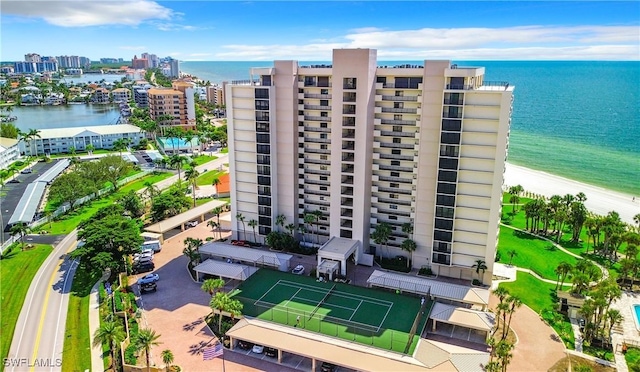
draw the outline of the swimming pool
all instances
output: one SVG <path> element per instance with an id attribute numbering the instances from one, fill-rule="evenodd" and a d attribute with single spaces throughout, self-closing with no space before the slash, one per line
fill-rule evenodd
<path id="1" fill-rule="evenodd" d="M 190 143 L 180 138 L 175 138 L 163 137 L 158 139 L 162 144 L 165 149 L 170 149 L 174 147 L 177 149 L 186 149 L 198 146 L 198 138 L 193 138 Z"/>
<path id="2" fill-rule="evenodd" d="M 636 304 L 631 307 L 633 308 L 632 312 L 635 316 L 634 319 L 637 330 L 640 331 L 640 304 Z"/>

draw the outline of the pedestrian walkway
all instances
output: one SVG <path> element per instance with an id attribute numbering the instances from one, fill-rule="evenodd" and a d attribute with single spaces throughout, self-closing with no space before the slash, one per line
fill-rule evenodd
<path id="1" fill-rule="evenodd" d="M 571 327 L 574 334 L 574 339 L 575 339 L 574 343 L 575 351 L 581 353 L 583 352 L 583 341 L 582 334 L 578 321 L 574 318 L 570 318 Z"/>
<path id="2" fill-rule="evenodd" d="M 92 341 L 96 332 L 100 327 L 99 304 L 99 288 L 102 282 L 103 282 L 109 278 L 111 273 L 108 268 L 103 275 L 92 288 L 90 293 L 89 314 L 89 331 L 91 343 L 91 358 L 92 364 L 91 371 L 103 371 L 104 367 L 103 358 L 102 360 L 103 352 L 102 345 L 94 345 Z"/>

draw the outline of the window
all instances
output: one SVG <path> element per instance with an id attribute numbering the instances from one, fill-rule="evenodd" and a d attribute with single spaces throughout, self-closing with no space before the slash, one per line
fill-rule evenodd
<path id="1" fill-rule="evenodd" d="M 264 98 L 268 99 L 269 97 L 269 90 L 267 89 L 262 88 L 258 88 L 256 89 L 255 90 L 255 98 Z"/>
<path id="2" fill-rule="evenodd" d="M 256 100 L 255 103 L 255 109 L 258 110 L 269 110 L 269 101 L 267 100 Z"/>
<path id="3" fill-rule="evenodd" d="M 403 91 L 399 90 L 397 91 L 395 91 L 395 96 L 398 97 L 402 97 L 403 95 Z"/>
<path id="4" fill-rule="evenodd" d="M 390 205 L 390 209 L 397 210 L 398 206 L 397 208 L 397 205 Z"/>
<path id="5" fill-rule="evenodd" d="M 434 235 L 434 239 L 437 240 L 448 242 L 452 242 L 452 232 L 447 231 L 435 230 Z"/>
<path id="6" fill-rule="evenodd" d="M 456 170 L 458 167 L 458 159 L 443 158 L 439 158 L 439 167 L 442 169 L 451 169 Z"/>
<path id="7" fill-rule="evenodd" d="M 256 113 L 256 121 L 269 121 L 269 114 L 268 112 L 258 111 Z"/>
<path id="8" fill-rule="evenodd" d="M 455 197 L 453 196 L 442 195 L 438 194 L 436 200 L 436 204 L 440 206 L 448 206 L 453 207 L 455 203 Z"/>
<path id="9" fill-rule="evenodd" d="M 302 138 L 304 137 L 304 132 L 299 132 L 298 135 L 301 139 Z"/>
<path id="10" fill-rule="evenodd" d="M 389 198 L 394 199 L 398 199 L 398 195 L 396 194 L 389 194 Z"/>
<path id="11" fill-rule="evenodd" d="M 320 125 L 321 128 L 326 128 L 328 127 L 328 123 L 324 122 L 321 122 Z"/>
<path id="12" fill-rule="evenodd" d="M 320 136 L 321 139 L 327 139 L 327 133 L 321 133 Z"/>
<path id="13" fill-rule="evenodd" d="M 320 106 L 329 106 L 329 101 L 327 100 L 320 100 Z"/>
<path id="14" fill-rule="evenodd" d="M 400 161 L 398 160 L 392 160 L 391 163 L 392 166 L 400 166 Z"/>
<path id="15" fill-rule="evenodd" d="M 256 139 L 257 143 L 264 143 L 268 144 L 270 141 L 270 135 L 266 133 L 256 133 Z"/>
<path id="16" fill-rule="evenodd" d="M 435 227 L 439 229 L 452 230 L 453 228 L 453 220 L 436 218 L 435 221 Z"/>
<path id="17" fill-rule="evenodd" d="M 402 126 L 393 126 L 393 132 L 402 132 Z"/>
<path id="18" fill-rule="evenodd" d="M 328 117 L 328 113 L 323 111 L 323 112 L 320 113 L 320 116 L 323 117 Z"/>
<path id="19" fill-rule="evenodd" d="M 344 78 L 343 81 L 343 89 L 356 89 L 357 85 L 357 79 L 355 78 Z"/>
<path id="20" fill-rule="evenodd" d="M 460 133 L 450 133 L 444 132 L 442 133 L 441 134 L 441 143 L 446 144 L 460 144 Z"/>
<path id="21" fill-rule="evenodd" d="M 393 138 L 393 143 L 398 144 L 402 143 L 401 142 L 401 138 Z"/>
<path id="22" fill-rule="evenodd" d="M 389 217 L 388 215 L 389 220 L 397 220 L 398 218 L 398 217 L 394 215 L 390 215 Z"/>
<path id="23" fill-rule="evenodd" d="M 404 103 L 402 102 L 394 102 L 394 108 L 400 108 L 400 109 L 404 107 Z"/>
<path id="24" fill-rule="evenodd" d="M 320 155 L 321 160 L 328 160 L 328 156 L 326 155 Z"/>
<path id="25" fill-rule="evenodd" d="M 401 155 L 401 150 L 399 149 L 392 149 L 391 152 L 394 155 Z"/>
<path id="26" fill-rule="evenodd" d="M 391 177 L 399 177 L 400 175 L 400 173 L 398 172 L 390 172 Z"/>
<path id="27" fill-rule="evenodd" d="M 319 94 L 325 95 L 329 94 L 329 93 L 328 89 L 321 89 L 321 93 Z"/>
<path id="28" fill-rule="evenodd" d="M 390 183 L 390 187 L 393 188 L 399 188 L 399 183 Z"/>
<path id="29" fill-rule="evenodd" d="M 328 181 L 328 177 L 326 176 L 320 176 L 320 180 L 323 181 Z"/>
<path id="30" fill-rule="evenodd" d="M 328 149 L 328 145 L 326 144 L 321 144 L 320 146 L 322 150 L 326 150 Z"/>
<path id="31" fill-rule="evenodd" d="M 440 155 L 443 156 L 458 157 L 459 153 L 459 146 L 447 145 L 441 145 L 440 148 Z"/>
<path id="32" fill-rule="evenodd" d="M 438 173 L 438 181 L 456 182 L 457 178 L 457 172 L 453 171 L 440 170 Z"/>
<path id="33" fill-rule="evenodd" d="M 402 116 L 403 118 L 402 114 L 394 114 L 394 120 L 402 120 Z"/>
<path id="34" fill-rule="evenodd" d="M 328 189 L 328 187 L 326 186 L 320 186 L 320 190 L 323 191 L 327 191 Z"/>

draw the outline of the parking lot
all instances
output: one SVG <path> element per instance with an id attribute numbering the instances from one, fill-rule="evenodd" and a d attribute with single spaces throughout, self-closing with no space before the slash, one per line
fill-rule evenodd
<path id="1" fill-rule="evenodd" d="M 200 284 L 193 281 L 187 270 L 188 258 L 182 254 L 185 238 L 190 237 L 204 239 L 214 234 L 205 222 L 165 240 L 161 252 L 154 254 L 155 273 L 159 275 L 156 292 L 143 293 L 139 304 L 145 309 L 141 322 L 141 327 L 154 329 L 160 336 L 159 340 L 160 345 L 153 348 L 151 355 L 154 364 L 162 365 L 161 352 L 169 348 L 174 354 L 176 364 L 186 371 L 222 370 L 222 358 L 204 361 L 202 355 L 203 350 L 214 345 L 217 341 L 204 322 L 204 317 L 211 312 L 209 305 L 210 295 L 200 289 Z M 263 354 L 259 356 L 249 353 L 239 353 L 226 350 L 225 355 L 225 371 L 291 371 L 295 370 L 274 363 Z M 148 273 L 144 273 L 130 277 L 130 282 L 139 294 L 136 281 Z"/>

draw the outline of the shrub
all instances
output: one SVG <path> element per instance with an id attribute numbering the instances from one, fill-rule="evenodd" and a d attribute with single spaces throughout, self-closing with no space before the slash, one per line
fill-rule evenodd
<path id="1" fill-rule="evenodd" d="M 134 344 L 132 342 L 125 350 L 125 363 L 131 365 L 136 365 L 137 363 L 136 348 Z"/>
<path id="2" fill-rule="evenodd" d="M 432 269 L 429 267 L 424 267 L 420 268 L 418 273 L 421 275 L 429 276 L 433 275 Z"/>
<path id="3" fill-rule="evenodd" d="M 403 256 L 399 256 L 394 258 L 382 258 L 382 261 L 378 257 L 376 260 L 380 265 L 384 269 L 402 272 L 407 272 L 411 271 L 410 265 L 407 265 L 407 258 Z"/>

